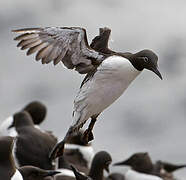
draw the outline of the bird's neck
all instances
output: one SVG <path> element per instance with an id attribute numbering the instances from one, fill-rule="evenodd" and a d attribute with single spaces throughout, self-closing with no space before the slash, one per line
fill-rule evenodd
<path id="1" fill-rule="evenodd" d="M 103 168 L 98 165 L 94 164 L 92 164 L 89 174 L 90 177 L 94 180 L 103 180 Z"/>

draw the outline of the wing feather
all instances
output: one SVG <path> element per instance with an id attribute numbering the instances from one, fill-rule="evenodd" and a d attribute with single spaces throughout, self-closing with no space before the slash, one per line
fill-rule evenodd
<path id="1" fill-rule="evenodd" d="M 105 55 L 92 49 L 88 44 L 86 33 L 85 29 L 77 27 L 49 27 L 45 28 L 32 28 L 13 30 L 13 32 L 20 33 L 22 34 L 18 36 L 13 40 L 20 41 L 17 46 L 23 50 L 28 49 L 27 54 L 28 55 L 36 53 L 36 57 L 35 57 L 37 61 L 41 59 L 43 64 L 47 64 L 53 61 L 54 65 L 55 65 L 62 61 L 65 66 L 70 69 L 74 69 L 81 73 L 87 73 L 93 70 L 105 59 Z"/>

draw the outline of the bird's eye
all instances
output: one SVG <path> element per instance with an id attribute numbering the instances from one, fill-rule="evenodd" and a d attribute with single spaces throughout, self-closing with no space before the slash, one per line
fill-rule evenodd
<path id="1" fill-rule="evenodd" d="M 146 62 L 148 62 L 148 58 L 146 57 L 144 57 L 144 62 L 148 63 Z"/>

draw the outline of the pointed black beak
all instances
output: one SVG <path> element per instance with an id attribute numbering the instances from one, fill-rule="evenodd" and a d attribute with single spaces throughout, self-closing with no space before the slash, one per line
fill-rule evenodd
<path id="1" fill-rule="evenodd" d="M 129 159 L 126 160 L 121 162 L 115 163 L 114 162 L 113 166 L 119 166 L 126 165 L 130 165 Z"/>
<path id="2" fill-rule="evenodd" d="M 157 67 L 154 67 L 149 69 L 154 72 L 161 80 L 163 80 L 162 76 L 160 72 Z"/>
<path id="3" fill-rule="evenodd" d="M 53 176 L 62 172 L 52 170 L 48 170 L 50 171 L 47 171 L 43 173 L 43 177 Z"/>
<path id="4" fill-rule="evenodd" d="M 83 180 L 88 179 L 88 178 L 77 171 L 75 167 L 71 165 L 71 168 L 74 173 L 75 176 L 77 180 Z"/>

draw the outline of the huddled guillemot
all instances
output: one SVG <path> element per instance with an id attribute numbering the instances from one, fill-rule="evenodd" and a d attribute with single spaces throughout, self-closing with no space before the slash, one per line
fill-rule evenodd
<path id="1" fill-rule="evenodd" d="M 25 107 L 21 110 L 26 111 L 30 114 L 35 125 L 35 127 L 39 128 L 38 124 L 39 126 L 42 123 L 46 116 L 47 110 L 46 106 L 42 103 L 38 101 L 33 101 L 25 106 Z M 14 123 L 13 125 L 14 119 L 14 115 L 11 116 L 4 120 L 0 126 L 0 135 L 16 137 L 17 133 L 15 130 Z"/>
<path id="2" fill-rule="evenodd" d="M 73 165 L 81 172 L 87 173 L 89 170 L 91 163 L 92 160 L 94 156 L 94 150 L 91 143 L 85 144 L 82 137 L 83 137 L 83 131 L 80 130 L 79 132 L 73 134 L 67 141 L 65 145 L 64 154 L 64 156 L 60 157 L 59 158 L 59 168 L 61 168 L 61 159 L 63 163 L 63 157 L 71 164 Z"/>
<path id="3" fill-rule="evenodd" d="M 85 174 L 89 175 L 84 177 L 89 177 L 93 179 L 94 180 L 103 180 L 104 178 L 104 171 L 105 169 L 108 173 L 109 171 L 109 165 L 111 164 L 112 160 L 110 154 L 105 151 L 101 151 L 97 153 L 96 153 L 92 161 L 90 169 L 88 173 Z M 66 179 L 70 178 L 72 179 L 74 175 L 74 173 L 72 176 L 72 170 L 70 173 L 70 167 L 68 163 L 68 162 L 65 161 L 65 159 L 63 159 L 64 167 L 67 167 L 61 170 L 62 174 L 60 175 L 59 173 L 56 177 L 56 180 L 63 180 L 65 176 Z M 64 171 L 65 169 L 68 170 L 69 174 L 69 177 L 67 177 L 67 171 Z M 60 169 L 57 170 L 60 171 Z M 66 177 L 65 175 L 66 173 Z M 81 177 L 83 177 L 82 175 Z"/>
<path id="4" fill-rule="evenodd" d="M 0 179 L 5 180 L 43 180 L 48 176 L 53 176 L 59 172 L 51 170 L 47 171 L 36 167 L 30 166 L 24 166 L 18 169 L 16 169 L 16 168 L 12 154 L 12 150 L 14 142 L 14 138 L 9 136 L 2 136 L 4 137 L 0 137 Z"/>
<path id="5" fill-rule="evenodd" d="M 148 153 L 146 151 L 145 153 L 139 152 L 141 153 L 136 153 L 134 154 L 126 160 L 125 160 L 121 162 L 113 164 L 116 166 L 123 165 L 131 166 L 129 167 L 133 168 L 131 169 L 139 173 L 141 173 L 156 176 L 161 178 L 165 180 L 174 180 L 173 172 L 181 168 L 182 168 L 186 167 L 186 165 L 175 165 L 167 162 L 159 161 L 153 164 L 151 159 Z M 130 171 L 130 174 L 135 174 L 133 173 L 135 172 L 131 173 L 133 171 Z"/>
<path id="6" fill-rule="evenodd" d="M 14 115 L 14 123 L 16 130 L 18 134 L 16 137 L 16 141 L 15 142 L 13 151 L 15 159 L 16 159 L 17 166 L 21 166 L 30 165 L 38 167 L 44 169 L 49 170 L 54 168 L 52 163 L 49 158 L 49 154 L 55 144 L 57 143 L 57 139 L 52 135 L 48 133 L 44 132 L 43 132 L 37 128 L 34 127 L 34 124 L 30 115 L 25 111 L 21 111 L 23 112 L 19 112 Z"/>
<path id="7" fill-rule="evenodd" d="M 150 50 L 143 50 L 134 54 L 130 53 L 102 53 L 91 48 L 88 43 L 85 29 L 78 27 L 49 27 L 45 28 L 31 28 L 14 30 L 12 31 L 21 34 L 14 39 L 20 41 L 17 46 L 23 50 L 28 48 L 27 55 L 37 52 L 36 59 L 38 62 L 41 58 L 43 64 L 47 64 L 51 62 L 55 65 L 61 62 L 69 69 L 74 69 L 81 74 L 87 74 L 81 85 L 80 89 L 74 101 L 73 121 L 64 139 L 56 145 L 51 154 L 50 158 L 53 159 L 63 154 L 64 145 L 69 136 L 76 131 L 78 131 L 86 122 L 91 117 L 91 121 L 88 128 L 84 134 L 84 140 L 87 142 L 93 139 L 92 130 L 97 118 L 101 112 L 109 106 L 121 96 L 135 78 L 145 69 L 152 71 L 162 79 L 162 77 L 158 69 L 158 58 L 156 54 Z"/>

